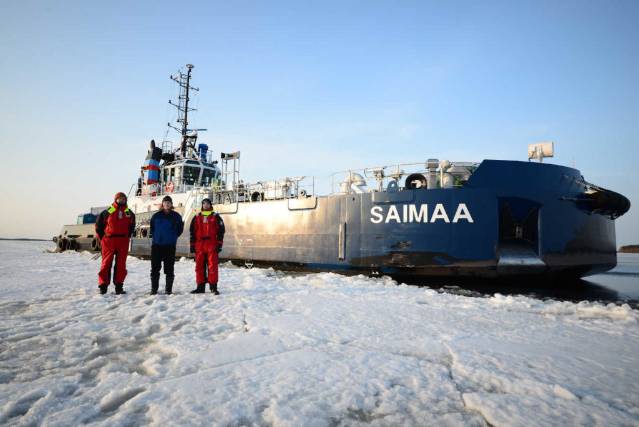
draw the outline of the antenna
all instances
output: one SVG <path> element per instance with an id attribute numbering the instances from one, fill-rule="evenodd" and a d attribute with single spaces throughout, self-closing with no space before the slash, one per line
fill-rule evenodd
<path id="1" fill-rule="evenodd" d="M 178 114 L 177 123 L 181 124 L 181 129 L 168 123 L 167 125 L 172 128 L 181 133 L 182 139 L 180 149 L 182 156 L 186 157 L 188 142 L 194 149 L 194 141 L 197 137 L 197 134 L 193 135 L 187 134 L 192 130 L 188 128 L 188 113 L 197 109 L 189 107 L 190 96 L 190 91 L 199 91 L 199 89 L 190 85 L 191 73 L 194 66 L 191 64 L 186 64 L 187 72 L 178 71 L 177 75 L 171 75 L 170 78 L 178 84 L 180 89 L 178 97 L 177 104 L 170 100 L 169 103 L 178 109 Z M 201 131 L 206 129 L 197 129 Z"/>
<path id="2" fill-rule="evenodd" d="M 535 159 L 541 163 L 543 162 L 543 158 L 552 157 L 554 156 L 554 142 L 539 142 L 541 143 L 529 144 L 528 149 L 528 160 Z"/>

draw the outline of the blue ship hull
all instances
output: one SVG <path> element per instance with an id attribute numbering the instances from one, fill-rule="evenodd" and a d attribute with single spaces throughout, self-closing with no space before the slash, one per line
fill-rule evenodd
<path id="1" fill-rule="evenodd" d="M 472 277 L 497 278 L 556 276 L 580 277 L 609 270 L 616 265 L 616 249 L 614 216 L 600 206 L 596 209 L 585 196 L 585 184 L 578 170 L 562 166 L 527 162 L 485 160 L 462 188 L 423 189 L 338 195 L 216 205 L 226 224 L 227 233 L 221 258 L 242 263 L 277 266 L 282 268 L 372 274 L 386 274 L 396 277 Z M 149 239 L 134 239 L 132 253 L 145 254 L 149 249 Z M 178 241 L 178 253 L 188 256 L 188 235 Z"/>

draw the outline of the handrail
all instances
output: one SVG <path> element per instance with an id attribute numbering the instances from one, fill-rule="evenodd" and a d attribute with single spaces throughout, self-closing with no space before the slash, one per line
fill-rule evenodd
<path id="1" fill-rule="evenodd" d="M 127 194 L 127 201 L 130 197 L 131 193 L 133 190 L 133 188 L 137 187 L 137 183 L 133 183 L 135 184 L 132 184 Z"/>
<path id="2" fill-rule="evenodd" d="M 259 181 L 254 183 L 246 183 L 241 180 L 231 182 L 231 188 L 214 181 L 207 185 L 192 185 L 188 190 L 185 182 L 173 182 L 174 187 L 170 193 L 166 193 L 166 183 L 158 183 L 154 197 L 175 193 L 181 193 L 194 190 L 199 191 L 204 190 L 214 195 L 231 194 L 232 202 L 252 202 L 252 194 L 258 191 L 262 195 L 255 201 L 268 200 L 274 200 L 316 196 L 316 176 L 286 178 Z M 415 162 L 411 163 L 399 163 L 381 166 L 358 168 L 353 168 L 335 172 L 320 178 L 327 179 L 326 185 L 330 185 L 327 195 L 342 194 L 344 191 L 336 191 L 336 177 L 341 174 L 362 173 L 366 187 L 374 188 L 369 191 L 384 191 L 385 187 L 384 182 L 390 179 L 398 179 L 413 173 L 428 173 L 433 171 L 427 167 L 427 162 Z M 468 168 L 478 167 L 479 163 L 475 162 L 462 162 L 452 161 L 449 166 L 458 166 Z M 374 178 L 377 182 L 377 190 L 372 186 Z M 128 194 L 130 193 L 137 184 L 133 184 Z M 370 173 L 379 170 L 380 174 Z M 441 169 L 437 167 L 437 171 L 441 174 Z M 148 197 L 152 194 L 142 194 Z M 187 201 L 192 201 L 191 196 Z M 343 183 L 338 181 L 338 185 Z"/>

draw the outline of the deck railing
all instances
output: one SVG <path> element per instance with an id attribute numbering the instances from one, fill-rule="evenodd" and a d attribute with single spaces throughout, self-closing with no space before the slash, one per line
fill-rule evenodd
<path id="1" fill-rule="evenodd" d="M 234 183 L 226 183 L 217 179 L 208 185 L 197 185 L 179 182 L 158 183 L 151 187 L 146 186 L 136 191 L 137 195 L 159 196 L 196 190 L 204 194 L 206 191 L 215 203 L 258 202 L 259 201 L 310 197 L 317 195 L 318 188 L 327 188 L 325 194 L 331 195 L 338 194 L 395 191 L 404 189 L 405 184 L 402 180 L 413 174 L 421 174 L 425 177 L 434 176 L 437 184 L 437 188 L 441 188 L 441 183 L 446 172 L 439 168 L 428 168 L 425 163 L 401 163 L 392 165 L 351 169 L 335 172 L 325 177 L 309 176 L 296 177 L 250 183 L 239 180 Z M 471 162 L 449 162 L 449 170 L 455 170 L 458 177 L 463 175 L 467 178 L 477 167 L 479 163 Z M 447 188 L 463 186 L 463 180 L 456 180 Z M 134 184 L 129 192 L 130 193 L 138 186 Z"/>

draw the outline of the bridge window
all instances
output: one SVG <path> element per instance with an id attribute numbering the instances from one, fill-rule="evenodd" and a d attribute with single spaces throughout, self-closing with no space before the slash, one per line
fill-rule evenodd
<path id="1" fill-rule="evenodd" d="M 174 177 L 175 169 L 173 168 L 164 168 L 163 171 L 164 176 L 163 178 L 164 182 L 174 181 Z"/>
<path id="2" fill-rule="evenodd" d="M 203 172 L 202 183 L 203 186 L 209 186 L 211 185 L 214 178 L 216 178 L 216 171 L 213 169 L 204 168 Z"/>
<path id="3" fill-rule="evenodd" d="M 197 167 L 189 167 L 185 166 L 183 169 L 183 180 L 184 184 L 189 185 L 195 185 L 198 181 L 201 169 Z"/>

